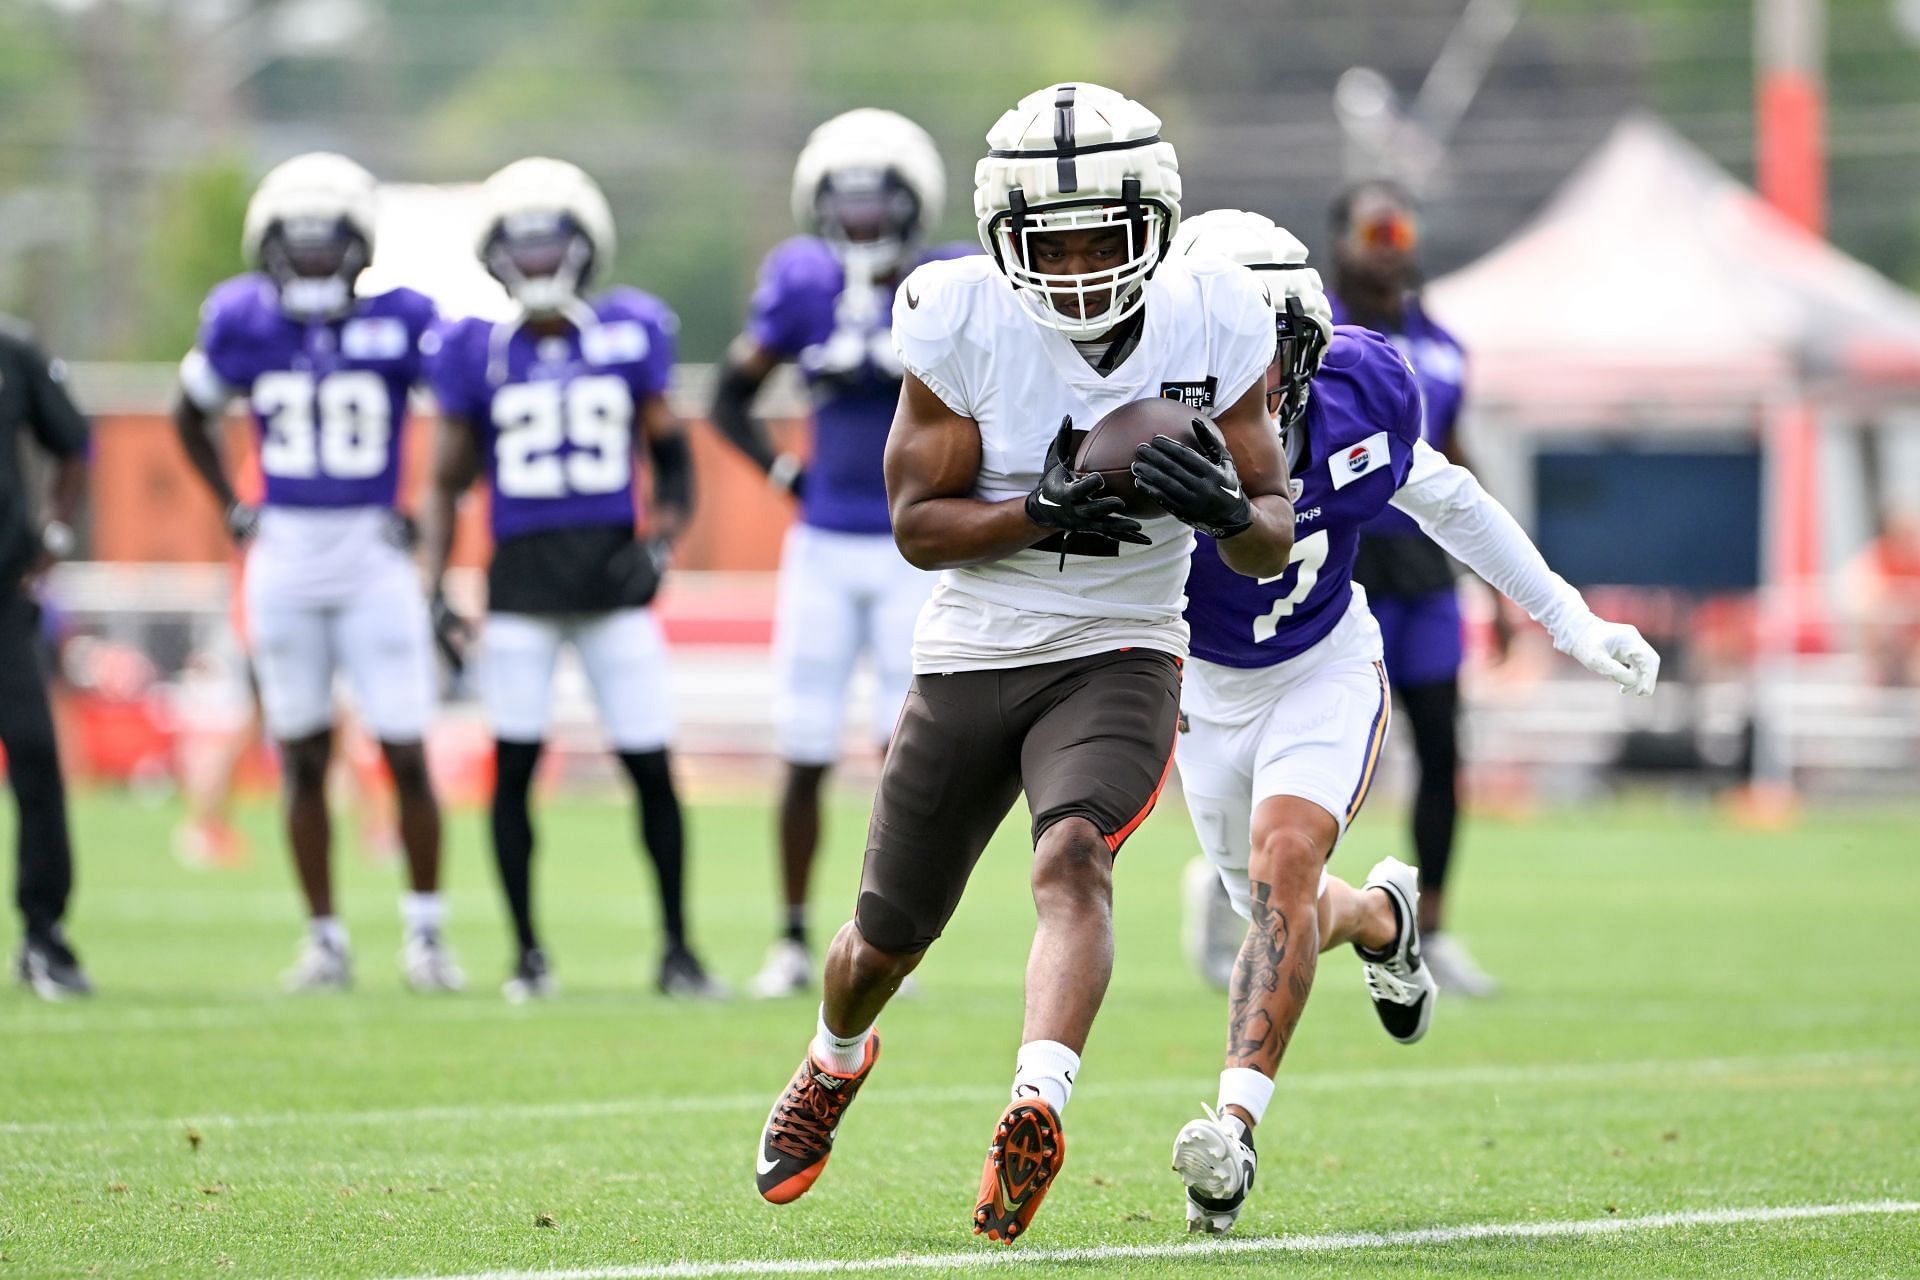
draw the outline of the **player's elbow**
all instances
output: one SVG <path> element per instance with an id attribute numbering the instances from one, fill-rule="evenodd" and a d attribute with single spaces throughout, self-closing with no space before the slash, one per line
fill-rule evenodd
<path id="1" fill-rule="evenodd" d="M 1275 577 L 1285 572 L 1292 553 L 1293 534 L 1290 510 L 1286 521 L 1258 521 L 1242 534 L 1219 544 L 1222 557 L 1229 567 L 1245 576 L 1264 578 Z"/>
<path id="2" fill-rule="evenodd" d="M 894 526 L 894 540 L 903 558 L 912 566 L 923 571 L 938 571 L 952 566 L 944 556 L 923 537 L 917 537 L 910 531 L 904 529 L 897 520 Z"/>
<path id="3" fill-rule="evenodd" d="M 914 567 L 923 571 L 936 571 L 954 567 L 955 562 L 932 527 L 928 514 L 918 502 L 903 500 L 892 503 L 890 514 L 894 541 L 903 558 Z"/>

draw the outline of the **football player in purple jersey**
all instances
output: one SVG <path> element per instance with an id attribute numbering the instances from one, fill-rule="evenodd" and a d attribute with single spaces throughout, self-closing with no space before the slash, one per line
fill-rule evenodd
<path id="1" fill-rule="evenodd" d="M 550 994 L 553 979 L 533 921 L 530 875 L 535 842 L 528 799 L 548 729 L 555 666 L 562 644 L 572 644 L 593 691 L 610 745 L 636 791 L 641 839 L 655 867 L 666 939 L 656 983 L 669 996 L 724 995 L 689 948 L 684 915 L 684 835 L 668 749 L 673 725 L 665 640 L 650 606 L 665 570 L 670 543 L 691 515 L 692 467 L 688 441 L 666 398 L 675 358 L 676 317 L 660 299 L 627 287 L 587 293 L 612 267 L 615 228 L 604 194 L 579 167 L 549 158 L 527 158 L 502 168 L 485 183 L 478 256 L 521 309 L 510 321 L 466 319 L 438 332 L 429 368 L 442 413 L 433 491 L 425 517 L 426 567 L 436 622 L 446 643 L 457 647 L 467 630 L 440 594 L 458 498 L 484 474 L 488 482 L 493 546 L 479 678 L 496 743 L 496 777 L 491 809 L 493 847 L 518 946 L 518 960 L 503 992 L 515 1002 Z M 644 447 L 654 488 L 648 540 L 637 539 L 636 453 Z"/>
<path id="2" fill-rule="evenodd" d="M 231 536 L 248 550 L 245 585 L 264 720 L 282 750 L 288 834 L 311 922 L 307 939 L 285 983 L 293 990 L 343 989 L 352 981 L 347 935 L 335 912 L 330 881 L 330 822 L 324 785 L 334 740 L 333 679 L 344 672 L 394 777 L 411 891 L 402 900 L 405 976 L 417 990 L 458 990 L 465 982 L 443 939 L 444 909 L 438 886 L 442 824 L 423 749 L 435 688 L 429 615 L 410 556 L 411 526 L 395 510 L 401 434 L 409 391 L 422 376 L 422 342 L 435 322 L 432 302 L 409 289 L 362 295 L 355 285 L 372 256 L 376 187 L 368 171 L 340 155 L 309 152 L 268 173 L 246 210 L 243 247 L 252 271 L 215 287 L 204 305 L 199 340 L 182 363 L 175 425 L 188 457 L 222 507 Z M 245 397 L 257 429 L 265 501 L 257 507 L 237 500 L 214 434 L 231 399 Z"/>
<path id="3" fill-rule="evenodd" d="M 784 916 L 782 933 L 751 986 L 756 997 L 778 997 L 806 989 L 814 977 L 805 928 L 809 882 L 820 835 L 820 789 L 839 751 L 847 686 L 863 651 L 878 676 L 871 731 L 884 746 L 907 691 L 913 623 L 932 586 L 932 577 L 906 563 L 892 541 L 882 458 L 903 375 L 889 332 L 893 296 L 898 283 L 921 262 L 978 252 L 970 245 L 923 248 L 922 235 L 939 220 L 945 189 L 945 169 L 932 141 L 919 126 L 894 112 L 860 108 L 817 127 L 797 159 L 793 185 L 793 213 L 806 234 L 785 241 L 766 257 L 743 333 L 731 345 L 719 376 L 710 418 L 729 440 L 799 501 L 799 519 L 787 535 L 781 561 L 775 635 L 779 750 L 786 765 L 778 825 Z M 813 403 L 810 459 L 803 469 L 795 454 L 777 454 L 750 407 L 765 379 L 785 361 L 797 364 Z"/>
<path id="4" fill-rule="evenodd" d="M 1310 992 L 1319 952 L 1349 942 L 1359 951 L 1374 1007 L 1388 1033 L 1403 1044 L 1419 1040 L 1430 1021 L 1435 987 L 1422 958 L 1415 870 L 1391 856 L 1376 865 L 1360 889 L 1326 874 L 1327 861 L 1368 795 L 1390 721 L 1390 702 L 1380 631 L 1352 574 L 1362 528 L 1391 504 L 1542 623 L 1562 651 L 1638 695 L 1652 692 L 1660 660 L 1633 627 L 1601 621 L 1545 562 L 1516 522 L 1471 476 L 1423 440 L 1421 387 L 1399 351 L 1376 332 L 1333 324 L 1329 303 L 1299 241 L 1260 215 L 1223 209 L 1187 221 L 1176 239 L 1176 252 L 1227 258 L 1252 268 L 1266 284 L 1280 334 L 1267 389 L 1288 456 L 1296 524 L 1291 563 L 1275 578 L 1251 579 L 1229 570 L 1207 538 L 1198 539 L 1187 589 L 1193 653 L 1184 680 L 1177 763 L 1199 842 L 1247 929 L 1230 979 L 1228 1048 L 1216 1106 L 1179 1131 L 1172 1162 L 1185 1182 L 1189 1229 L 1224 1234 L 1240 1213 L 1257 1165 L 1252 1134 L 1273 1094 L 1275 1074 Z"/>
<path id="5" fill-rule="evenodd" d="M 1420 921 L 1427 965 L 1441 989 L 1467 996 L 1493 995 L 1497 987 L 1451 932 L 1443 932 L 1444 894 L 1457 825 L 1460 754 L 1457 725 L 1460 699 L 1458 673 L 1463 659 L 1462 622 L 1451 560 L 1406 513 L 1389 506 L 1365 525 L 1353 577 L 1364 587 L 1381 630 L 1389 681 L 1410 727 L 1418 774 L 1411 823 L 1421 894 Z M 1336 323 L 1351 323 L 1382 333 L 1403 353 L 1419 382 L 1426 407 L 1424 441 L 1451 461 L 1467 465 L 1456 431 L 1462 406 L 1465 358 L 1461 344 L 1426 313 L 1418 292 L 1418 223 L 1411 195 L 1391 182 L 1371 181 L 1348 188 L 1333 202 L 1330 219 L 1334 261 L 1333 313 Z"/>

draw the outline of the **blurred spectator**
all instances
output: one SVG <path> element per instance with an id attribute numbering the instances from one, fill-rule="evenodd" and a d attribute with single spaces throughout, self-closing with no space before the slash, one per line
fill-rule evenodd
<path id="1" fill-rule="evenodd" d="M 1848 568 L 1844 584 L 1848 611 L 1859 626 L 1862 646 L 1876 681 L 1891 685 L 1920 683 L 1920 512 L 1906 508 L 1887 515 L 1881 533 L 1867 545 Z"/>
<path id="2" fill-rule="evenodd" d="M 24 937 L 16 962 L 16 978 L 47 1000 L 91 993 L 90 984 L 61 929 L 72 887 L 72 867 L 63 782 L 41 653 L 38 606 L 31 589 L 55 559 L 72 554 L 77 540 L 69 522 L 84 490 L 89 426 L 64 389 L 62 371 L 17 330 L 0 323 L 0 734 L 19 811 L 16 901 L 24 921 Z M 46 506 L 47 522 L 36 530 L 28 481 L 21 465 L 21 427 L 57 462 Z"/>
<path id="3" fill-rule="evenodd" d="M 1420 873 L 1419 924 L 1427 962 L 1441 988 L 1471 996 L 1491 995 L 1497 986 L 1445 927 L 1446 882 L 1455 838 L 1461 765 L 1458 737 L 1459 671 L 1465 653 L 1453 561 L 1402 511 L 1389 507 L 1365 526 L 1353 577 L 1364 589 L 1383 636 L 1387 671 L 1409 728 L 1419 773 L 1412 819 L 1413 842 Z M 1419 297 L 1419 224 L 1411 196 L 1394 182 L 1370 181 L 1348 188 L 1331 207 L 1336 322 L 1361 325 L 1387 336 L 1406 358 L 1419 383 L 1425 403 L 1424 439 L 1450 460 L 1465 465 L 1455 431 L 1462 403 L 1465 356 L 1459 343 L 1427 315 Z M 1506 637 L 1496 626 L 1496 644 Z"/>

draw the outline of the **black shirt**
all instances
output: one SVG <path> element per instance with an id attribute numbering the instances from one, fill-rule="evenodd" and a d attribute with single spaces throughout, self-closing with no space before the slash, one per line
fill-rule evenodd
<path id="1" fill-rule="evenodd" d="M 489 611 L 536 614 L 599 613 L 648 605 L 660 587 L 660 569 L 629 523 L 616 526 L 585 526 L 540 531 L 505 539 L 495 547 L 488 575 Z"/>
<path id="2" fill-rule="evenodd" d="M 22 472 L 21 427 L 25 426 L 43 449 L 61 459 L 83 457 L 88 449 L 89 424 L 66 392 L 60 363 L 49 360 L 15 324 L 0 318 L 0 587 L 11 589 L 38 557 L 39 541 L 30 522 L 31 509 Z"/>

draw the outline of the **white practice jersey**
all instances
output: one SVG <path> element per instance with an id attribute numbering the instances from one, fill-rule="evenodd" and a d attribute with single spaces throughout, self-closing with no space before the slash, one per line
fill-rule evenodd
<path id="1" fill-rule="evenodd" d="M 1102 377 L 1064 335 L 1039 325 L 1023 310 L 1008 282 L 987 257 L 931 262 L 914 271 L 895 295 L 892 332 L 904 366 L 954 411 L 979 424 L 982 460 L 972 496 L 988 502 L 1022 497 L 1037 485 L 1050 446 L 1065 416 L 1083 430 L 1123 404 L 1149 397 L 1177 398 L 1211 415 L 1234 403 L 1264 375 L 1277 345 L 1272 309 L 1251 271 L 1223 260 L 1187 259 L 1164 261 L 1149 284 L 1138 346 L 1117 367 Z M 1028 549 L 995 562 L 944 571 L 918 621 L 914 649 L 915 673 L 1005 668 L 1071 659 L 1137 646 L 1185 657 L 1188 644 L 1184 589 L 1194 537 L 1188 527 L 1166 515 L 1142 520 L 1152 545 L 1118 544 L 1117 556 L 1083 556 Z"/>

